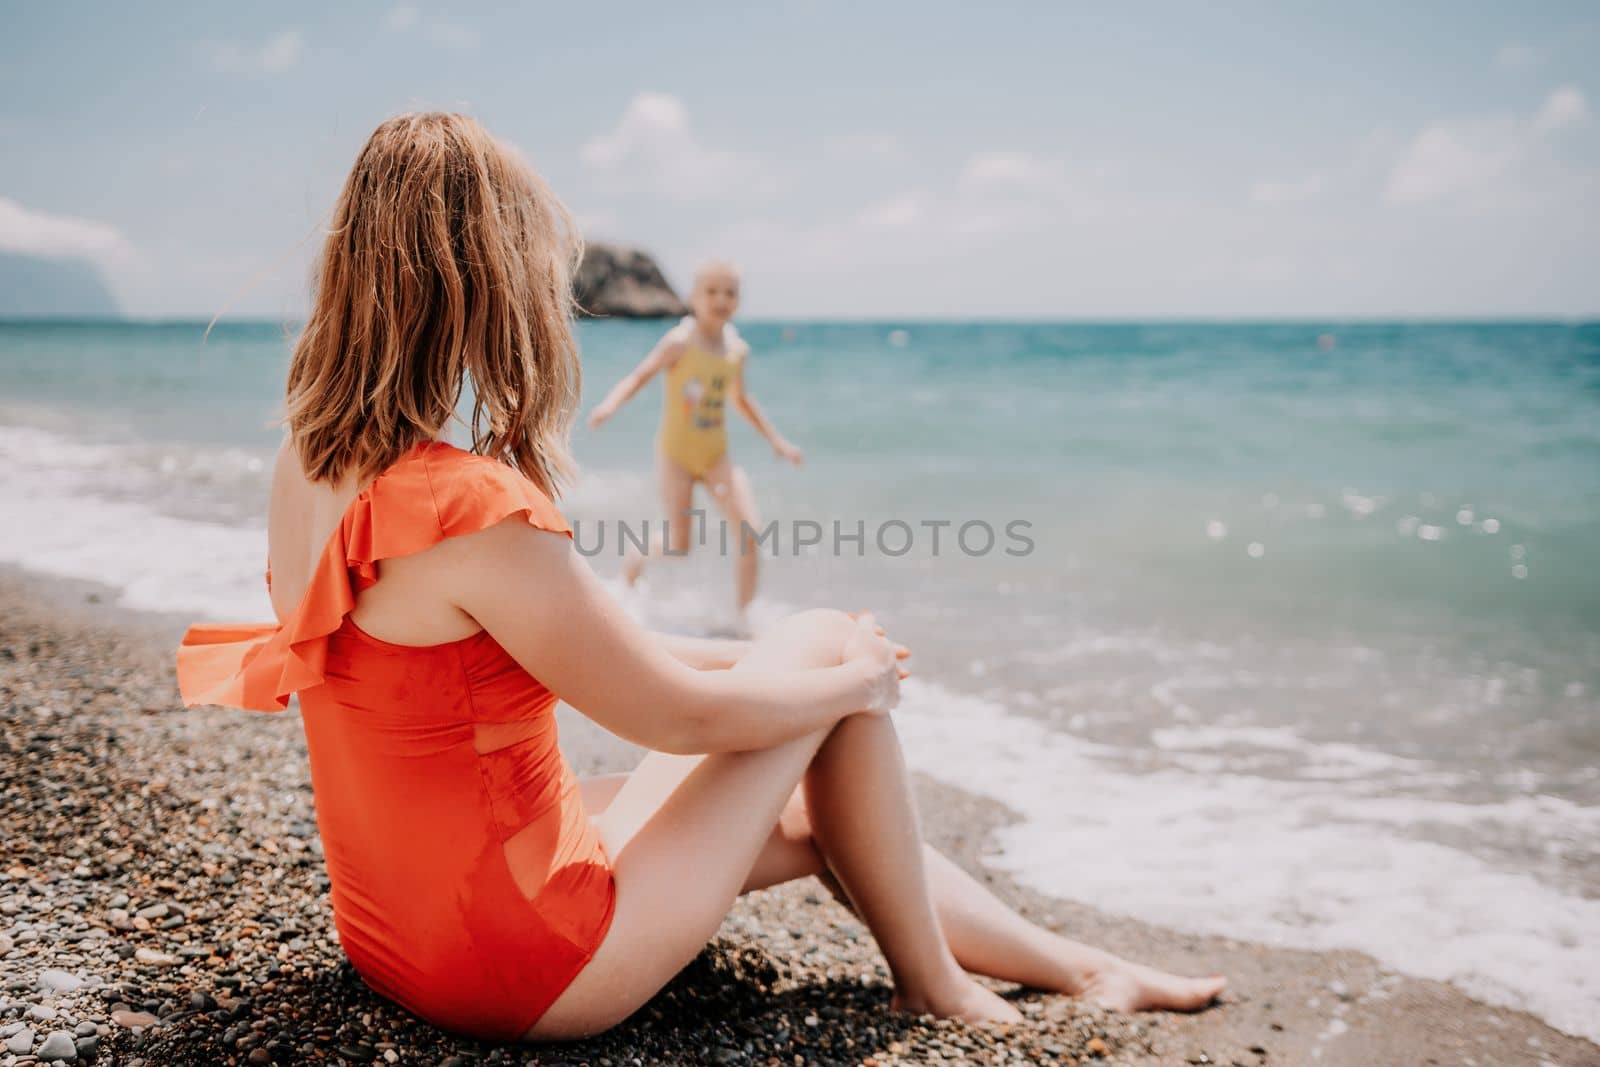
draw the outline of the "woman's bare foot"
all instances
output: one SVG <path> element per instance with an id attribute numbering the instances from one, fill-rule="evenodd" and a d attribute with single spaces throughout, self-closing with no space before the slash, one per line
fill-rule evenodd
<path id="1" fill-rule="evenodd" d="M 1220 975 L 1192 979 L 1122 960 L 1118 960 L 1090 978 L 1079 993 L 1079 998 L 1124 1013 L 1154 1010 L 1197 1011 L 1210 1005 L 1226 987 L 1226 978 Z"/>
<path id="2" fill-rule="evenodd" d="M 1021 1013 L 1010 1003 L 963 973 L 948 994 L 936 997 L 918 997 L 904 996 L 897 990 L 891 1001 L 891 1010 L 908 1012 L 914 1014 L 929 1014 L 944 1018 L 957 1018 L 969 1023 L 1014 1023 L 1022 1021 Z"/>

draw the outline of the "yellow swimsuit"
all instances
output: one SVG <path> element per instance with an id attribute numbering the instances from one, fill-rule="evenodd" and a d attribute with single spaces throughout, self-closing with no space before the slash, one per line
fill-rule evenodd
<path id="1" fill-rule="evenodd" d="M 725 400 L 729 385 L 740 369 L 740 351 L 726 356 L 710 353 L 691 338 L 682 354 L 666 373 L 663 418 L 658 443 L 668 457 L 694 477 L 702 478 L 726 453 Z"/>

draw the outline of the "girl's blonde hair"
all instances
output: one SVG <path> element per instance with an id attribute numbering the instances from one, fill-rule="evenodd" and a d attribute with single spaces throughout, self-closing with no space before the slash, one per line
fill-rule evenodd
<path id="1" fill-rule="evenodd" d="M 365 481 L 388 467 L 419 442 L 437 437 L 450 422 L 469 378 L 475 399 L 470 422 L 473 450 L 513 465 L 553 497 L 575 472 L 567 440 L 580 389 L 580 366 L 572 329 L 571 277 L 583 246 L 570 214 L 535 171 L 473 119 L 455 113 L 404 114 L 381 123 L 362 149 L 339 197 L 315 274 L 312 312 L 294 350 L 287 383 L 286 421 L 303 470 L 314 481 L 336 482 L 350 474 Z"/>

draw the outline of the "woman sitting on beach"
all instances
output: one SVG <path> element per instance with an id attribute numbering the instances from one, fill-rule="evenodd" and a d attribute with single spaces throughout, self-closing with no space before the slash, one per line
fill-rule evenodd
<path id="1" fill-rule="evenodd" d="M 1018 1011 L 968 976 L 967 970 L 1124 1009 L 1202 1007 L 1222 989 L 1221 978 L 1184 979 L 1128 963 L 1031 925 L 922 842 L 890 711 L 897 698 L 902 653 L 868 618 L 815 610 L 786 619 L 750 644 L 661 637 L 635 625 L 588 571 L 551 499 L 571 472 L 566 436 L 580 389 L 567 286 L 577 241 L 565 210 L 531 169 L 467 117 L 420 113 L 383 122 L 363 148 L 340 196 L 320 264 L 311 315 L 294 351 L 287 387 L 287 438 L 276 466 L 270 501 L 268 579 L 277 625 L 193 627 L 178 656 L 185 701 L 280 711 L 298 693 L 336 926 L 349 960 L 372 988 L 441 1027 L 485 1038 L 563 1039 L 599 1032 L 628 1018 L 702 949 L 740 893 L 809 875 L 820 876 L 870 928 L 894 975 L 894 1008 L 978 1021 L 1014 1021 Z M 553 706 L 559 697 L 612 732 L 654 750 L 631 775 L 578 781 L 558 750 Z M 471 452 L 442 441 L 468 384 L 474 398 Z"/>

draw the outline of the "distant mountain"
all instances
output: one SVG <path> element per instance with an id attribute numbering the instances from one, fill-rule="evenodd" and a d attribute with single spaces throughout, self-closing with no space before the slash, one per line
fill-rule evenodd
<path id="1" fill-rule="evenodd" d="M 119 317 L 120 308 L 96 266 L 88 260 L 47 258 L 0 251 L 0 318 Z"/>
<path id="2" fill-rule="evenodd" d="M 653 259 L 642 250 L 599 242 L 586 243 L 583 260 L 574 280 L 575 297 L 583 314 L 598 317 L 639 318 L 675 317 L 686 313 L 687 307 L 674 291 Z"/>
<path id="3" fill-rule="evenodd" d="M 85 259 L 56 259 L 0 251 L 0 318 L 119 317 L 121 310 L 96 265 Z M 599 317 L 642 318 L 677 316 L 688 311 L 653 259 L 642 250 L 596 242 L 589 244 L 574 282 L 579 305 L 585 314 Z"/>

